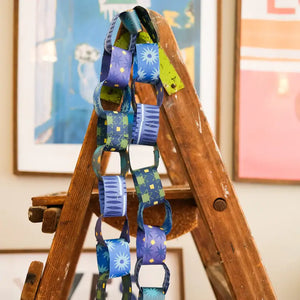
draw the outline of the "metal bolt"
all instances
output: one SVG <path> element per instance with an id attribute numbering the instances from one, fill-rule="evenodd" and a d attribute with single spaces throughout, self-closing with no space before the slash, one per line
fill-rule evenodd
<path id="1" fill-rule="evenodd" d="M 213 206 L 216 211 L 220 211 L 220 212 L 225 210 L 227 208 L 227 204 L 225 200 L 222 198 L 218 198 L 214 201 Z"/>

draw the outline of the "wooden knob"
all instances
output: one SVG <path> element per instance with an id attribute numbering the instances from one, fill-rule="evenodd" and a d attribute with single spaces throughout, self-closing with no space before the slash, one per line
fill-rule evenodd
<path id="1" fill-rule="evenodd" d="M 220 211 L 220 212 L 225 210 L 227 208 L 227 204 L 225 200 L 222 198 L 217 198 L 214 202 L 213 206 L 216 211 Z"/>

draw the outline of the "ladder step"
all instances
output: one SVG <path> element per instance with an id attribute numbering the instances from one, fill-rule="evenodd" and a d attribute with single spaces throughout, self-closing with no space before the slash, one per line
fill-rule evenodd
<path id="1" fill-rule="evenodd" d="M 198 213 L 190 188 L 187 186 L 172 186 L 164 188 L 165 192 L 165 197 L 170 203 L 172 207 L 173 217 L 173 229 L 167 237 L 170 240 L 178 237 L 193 230 L 198 225 Z M 132 187 L 127 190 L 127 198 L 128 205 L 127 212 L 129 220 L 130 234 L 134 237 L 136 237 L 137 227 L 137 217 L 138 201 L 136 193 Z M 62 208 L 68 193 L 58 193 L 60 194 L 49 195 L 32 198 L 33 207 L 38 206 L 42 204 L 46 206 L 58 205 Z M 161 205 L 158 205 L 145 209 L 144 216 L 145 224 L 150 224 L 160 226 L 163 222 L 165 214 L 164 210 Z M 48 233 L 53 233 L 56 229 L 60 213 L 56 213 L 52 210 L 56 209 L 52 207 L 45 210 L 43 220 L 42 231 Z M 94 190 L 90 198 L 90 208 L 98 217 L 100 212 L 98 191 Z M 103 220 L 110 225 L 117 229 L 122 230 L 124 218 L 104 218 Z M 56 210 L 60 211 L 57 207 Z"/>

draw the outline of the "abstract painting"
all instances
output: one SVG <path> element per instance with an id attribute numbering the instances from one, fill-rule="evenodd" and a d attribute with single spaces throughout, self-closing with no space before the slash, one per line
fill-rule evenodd
<path id="1" fill-rule="evenodd" d="M 239 59 L 237 67 L 236 112 L 236 137 L 235 149 L 236 153 L 235 174 L 235 179 L 242 180 L 290 183 L 300 181 L 300 84 L 300 1 L 263 0 L 241 0 L 241 15 L 238 22 L 240 30 L 238 37 L 240 42 Z"/>
<path id="2" fill-rule="evenodd" d="M 203 96 L 203 106 L 215 106 L 215 99 L 207 99 L 216 95 L 208 88 L 209 97 L 202 93 L 206 81 L 211 82 L 214 91 L 215 83 L 210 77 L 215 77 L 216 57 L 214 48 L 216 35 L 216 1 L 200 0 L 165 1 L 155 0 L 68 0 L 64 1 L 50 0 L 34 1 L 14 0 L 18 7 L 18 65 L 17 88 L 17 131 L 16 136 L 18 153 L 16 159 L 16 172 L 72 173 L 90 118 L 93 109 L 92 96 L 100 75 L 100 66 L 103 49 L 103 42 L 111 20 L 115 14 L 139 5 L 149 8 L 163 15 L 171 26 L 177 40 L 182 55 L 198 93 Z M 201 66 L 202 56 L 205 51 L 211 56 Z M 200 22 L 207 19 L 212 19 L 213 26 L 205 26 Z M 211 48 L 201 51 L 201 34 L 203 42 Z M 213 71 L 202 71 L 206 63 Z M 207 41 L 212 38 L 211 47 Z M 208 34 L 211 29 L 214 35 Z M 213 107 L 212 115 L 216 114 Z M 214 14 L 214 19 L 208 17 Z"/>

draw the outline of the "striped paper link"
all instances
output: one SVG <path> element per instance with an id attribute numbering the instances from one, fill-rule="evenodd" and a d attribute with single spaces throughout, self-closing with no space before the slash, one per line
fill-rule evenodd
<path id="1" fill-rule="evenodd" d="M 104 49 L 109 53 L 113 52 L 112 51 L 112 37 L 115 26 L 117 21 L 119 17 L 119 14 L 118 14 L 114 16 L 110 24 L 110 25 L 109 29 L 105 38 L 104 45 Z"/>
<path id="2" fill-rule="evenodd" d="M 105 217 L 118 217 L 125 216 L 127 212 L 127 197 L 126 182 L 124 176 L 103 176 L 101 181 L 100 179 L 98 184 L 99 192 L 99 198 L 101 214 Z"/>
<path id="3" fill-rule="evenodd" d="M 159 129 L 159 121 L 160 107 L 155 105 L 143 104 L 136 104 L 136 110 L 134 116 L 133 124 L 132 139 L 132 144 L 148 145 L 152 145 L 152 146 L 156 145 L 157 138 Z"/>

